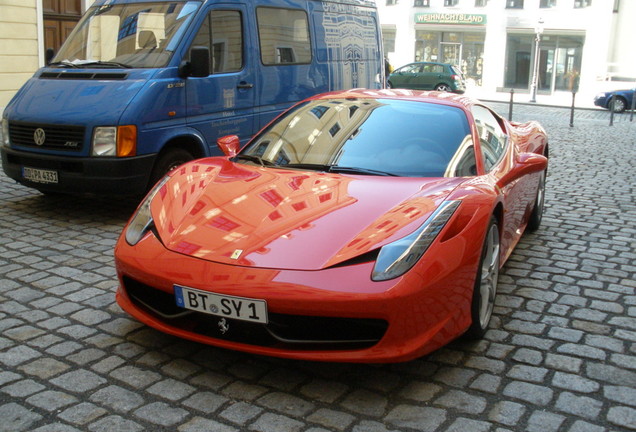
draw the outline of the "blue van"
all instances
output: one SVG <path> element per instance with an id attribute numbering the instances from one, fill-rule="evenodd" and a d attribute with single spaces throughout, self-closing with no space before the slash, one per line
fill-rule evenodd
<path id="1" fill-rule="evenodd" d="M 97 0 L 81 19 L 57 54 L 18 91 L 3 112 L 1 153 L 4 172 L 20 183 L 44 192 L 118 194 L 142 194 L 168 171 L 191 159 L 219 154 L 215 141 L 224 135 L 237 134 L 243 143 L 282 111 L 301 99 L 320 92 L 352 88 L 380 88 L 384 82 L 380 31 L 375 3 L 365 0 Z"/>

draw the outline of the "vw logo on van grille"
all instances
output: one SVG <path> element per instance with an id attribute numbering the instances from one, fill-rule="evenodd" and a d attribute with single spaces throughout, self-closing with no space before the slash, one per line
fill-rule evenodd
<path id="1" fill-rule="evenodd" d="M 43 145 L 45 143 L 46 137 L 45 131 L 41 128 L 37 128 L 34 132 L 33 137 L 35 143 L 39 146 Z"/>

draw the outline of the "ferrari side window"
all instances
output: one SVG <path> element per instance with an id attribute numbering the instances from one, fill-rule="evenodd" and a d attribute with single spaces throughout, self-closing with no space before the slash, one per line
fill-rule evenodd
<path id="1" fill-rule="evenodd" d="M 486 171 L 490 171 L 503 156 L 507 142 L 507 137 L 500 124 L 490 110 L 481 106 L 474 106 L 472 111 L 479 135 L 480 145 L 484 164 Z"/>

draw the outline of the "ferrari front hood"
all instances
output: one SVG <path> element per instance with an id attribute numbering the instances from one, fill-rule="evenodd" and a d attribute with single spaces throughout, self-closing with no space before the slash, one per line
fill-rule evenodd
<path id="1" fill-rule="evenodd" d="M 209 158 L 187 164 L 179 168 L 152 201 L 151 209 L 157 232 L 165 247 L 175 252 L 210 261 L 245 266 L 277 269 L 318 270 L 349 260 L 404 236 L 415 230 L 463 179 L 459 178 L 445 178 L 429 179 L 346 175 L 260 167 L 233 163 L 224 158 Z"/>

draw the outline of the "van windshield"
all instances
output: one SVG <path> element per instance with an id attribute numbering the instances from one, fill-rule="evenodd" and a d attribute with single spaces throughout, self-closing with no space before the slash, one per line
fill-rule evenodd
<path id="1" fill-rule="evenodd" d="M 50 67 L 116 67 L 153 68 L 166 66 L 189 22 L 200 5 L 201 1 L 175 1 L 159 3 L 133 3 L 119 4 L 111 2 L 90 8 L 77 25 L 52 61 Z"/>

